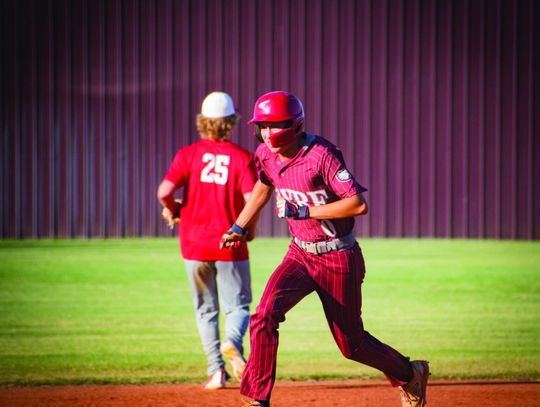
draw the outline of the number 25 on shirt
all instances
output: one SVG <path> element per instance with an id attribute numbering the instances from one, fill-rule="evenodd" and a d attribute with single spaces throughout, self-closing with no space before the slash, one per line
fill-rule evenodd
<path id="1" fill-rule="evenodd" d="M 203 163 L 207 163 L 206 164 L 201 173 L 200 180 L 205 183 L 213 183 L 221 185 L 225 185 L 227 181 L 228 175 L 228 166 L 230 162 L 230 157 L 227 155 L 215 155 L 211 153 L 205 153 L 202 158 Z"/>

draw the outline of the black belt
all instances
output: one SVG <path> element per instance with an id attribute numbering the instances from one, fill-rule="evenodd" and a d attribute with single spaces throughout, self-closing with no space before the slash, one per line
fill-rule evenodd
<path id="1" fill-rule="evenodd" d="M 296 244 L 304 250 L 309 253 L 317 255 L 328 253 L 334 250 L 338 251 L 348 249 L 352 247 L 357 241 L 352 233 L 343 237 L 327 241 L 309 242 L 305 242 L 295 237 L 293 239 Z"/>

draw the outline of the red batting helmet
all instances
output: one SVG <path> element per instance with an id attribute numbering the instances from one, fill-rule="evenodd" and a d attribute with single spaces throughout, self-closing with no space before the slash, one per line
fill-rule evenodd
<path id="1" fill-rule="evenodd" d="M 299 99 L 295 96 L 287 92 L 279 91 L 275 91 L 263 95 L 256 101 L 254 109 L 253 117 L 247 124 L 255 124 L 255 133 L 261 142 L 262 139 L 258 122 L 281 122 L 290 121 L 291 125 L 281 131 L 275 133 L 270 136 L 270 142 L 273 147 L 279 147 L 288 144 L 296 139 L 303 133 L 304 127 L 304 112 L 303 107 Z"/>

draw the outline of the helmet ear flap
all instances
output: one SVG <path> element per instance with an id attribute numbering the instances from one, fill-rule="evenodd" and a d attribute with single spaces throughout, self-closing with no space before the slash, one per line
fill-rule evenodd
<path id="1" fill-rule="evenodd" d="M 256 123 L 255 126 L 255 134 L 258 140 L 262 143 L 264 142 L 261 132 L 260 126 Z"/>
<path id="2" fill-rule="evenodd" d="M 304 129 L 304 120 L 300 120 L 302 121 L 299 121 L 295 128 L 295 133 L 299 134 L 303 133 Z"/>

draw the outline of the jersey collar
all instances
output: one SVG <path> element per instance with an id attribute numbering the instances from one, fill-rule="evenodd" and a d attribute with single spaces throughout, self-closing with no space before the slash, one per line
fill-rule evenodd
<path id="1" fill-rule="evenodd" d="M 282 173 L 286 169 L 292 165 L 301 157 L 305 156 L 314 142 L 316 138 L 316 136 L 312 134 L 307 133 L 305 138 L 304 143 L 300 149 L 294 157 L 289 160 L 282 162 L 280 160 L 276 155 L 275 159 L 275 163 L 279 169 L 278 173 Z"/>

